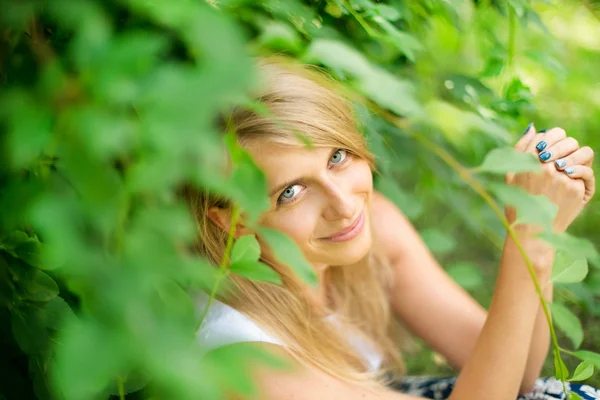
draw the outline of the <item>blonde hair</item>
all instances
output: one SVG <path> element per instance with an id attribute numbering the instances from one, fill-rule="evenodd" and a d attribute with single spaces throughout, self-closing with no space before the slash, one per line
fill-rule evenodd
<path id="1" fill-rule="evenodd" d="M 328 284 L 327 291 L 341 325 L 335 326 L 324 319 L 324 313 L 316 311 L 306 297 L 305 284 L 286 266 L 264 260 L 280 274 L 283 282 L 281 286 L 249 280 L 238 276 L 231 276 L 232 289 L 229 295 L 221 300 L 247 315 L 285 344 L 292 356 L 301 362 L 312 365 L 327 373 L 347 381 L 367 383 L 380 382 L 392 372 L 399 377 L 404 373 L 404 366 L 400 352 L 398 338 L 406 335 L 391 316 L 389 300 L 390 267 L 374 246 L 364 262 L 350 266 L 331 266 L 326 270 L 324 282 Z M 280 57 L 260 59 L 257 66 L 264 83 L 254 97 L 267 107 L 271 115 L 266 117 L 248 109 L 234 109 L 230 120 L 241 146 L 248 146 L 266 140 L 289 146 L 301 146 L 303 141 L 298 138 L 298 132 L 314 146 L 345 148 L 368 162 L 374 170 L 374 158 L 367 148 L 365 139 L 358 130 L 356 119 L 348 102 L 334 90 L 333 81 L 314 67 L 298 65 Z M 215 265 L 219 265 L 225 251 L 227 234 L 207 217 L 210 207 L 229 207 L 228 202 L 217 196 L 187 187 L 183 193 L 193 212 L 199 229 L 198 251 L 205 256 Z M 342 333 L 350 331 L 361 336 L 384 356 L 383 368 L 374 374 L 368 371 L 364 361 Z"/>

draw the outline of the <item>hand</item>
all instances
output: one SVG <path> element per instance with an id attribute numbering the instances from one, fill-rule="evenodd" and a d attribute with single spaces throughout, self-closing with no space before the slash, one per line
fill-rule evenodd
<path id="1" fill-rule="evenodd" d="M 529 172 L 517 174 L 509 174 L 506 179 L 507 183 L 522 187 L 530 193 L 536 195 L 544 195 L 558 206 L 558 212 L 553 223 L 553 228 L 556 233 L 563 233 L 594 195 L 595 191 L 595 180 L 594 173 L 591 167 L 594 156 L 593 150 L 588 146 L 580 148 L 576 139 L 568 136 L 563 128 L 553 128 L 545 132 L 536 133 L 535 128 L 532 124 L 528 130 L 515 146 L 517 150 L 536 155 L 542 164 L 542 172 Z M 511 224 L 516 218 L 514 210 L 507 210 L 507 216 Z"/>

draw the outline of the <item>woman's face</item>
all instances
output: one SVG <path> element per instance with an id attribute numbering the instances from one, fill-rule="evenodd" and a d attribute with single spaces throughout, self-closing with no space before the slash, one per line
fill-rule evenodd
<path id="1" fill-rule="evenodd" d="M 343 149 L 333 148 L 313 148 L 284 146 L 270 143 L 264 143 L 249 149 L 256 162 L 263 170 L 267 179 L 271 207 L 261 220 L 261 225 L 281 230 L 290 236 L 312 264 L 345 265 L 357 262 L 367 254 L 371 246 L 370 213 L 370 206 L 373 187 L 370 167 L 366 161 Z"/>

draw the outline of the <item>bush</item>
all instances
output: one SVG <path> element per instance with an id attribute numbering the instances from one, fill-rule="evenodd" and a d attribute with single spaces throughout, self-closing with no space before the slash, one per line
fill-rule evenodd
<path id="1" fill-rule="evenodd" d="M 500 240 L 505 228 L 491 208 L 469 186 L 484 185 L 501 202 L 517 202 L 525 214 L 543 221 L 552 211 L 551 206 L 491 184 L 523 161 L 509 148 L 531 119 L 541 127 L 562 126 L 591 146 L 599 144 L 600 108 L 596 75 L 600 67 L 599 25 L 590 10 L 571 1 L 552 6 L 520 0 L 460 2 L 345 0 L 228 1 L 206 3 L 199 0 L 7 0 L 0 14 L 0 149 L 0 297 L 3 372 L 0 393 L 4 399 L 97 399 L 116 395 L 131 398 L 223 398 L 223 390 L 256 393 L 246 367 L 253 361 L 277 363 L 268 355 L 256 352 L 226 354 L 218 358 L 203 358 L 193 335 L 203 313 L 193 305 L 193 291 L 215 292 L 226 273 L 185 250 L 194 240 L 195 226 L 176 192 L 184 182 L 223 194 L 254 216 L 264 210 L 264 177 L 244 151 L 232 147 L 236 169 L 229 175 L 219 172 L 222 137 L 212 122 L 234 105 L 255 106 L 245 96 L 256 82 L 251 56 L 278 51 L 302 62 L 321 64 L 340 80 L 340 89 L 356 102 L 357 111 L 379 163 L 378 189 L 394 200 L 421 230 L 424 239 L 452 275 L 484 304 L 489 302 Z M 574 228 L 580 239 L 571 236 L 554 241 L 563 251 L 557 262 L 557 302 L 553 307 L 556 325 L 577 349 L 600 314 L 593 302 L 600 290 L 598 270 L 587 275 L 587 260 L 599 268 L 600 257 L 587 237 L 596 239 L 600 213 L 597 198 Z M 273 231 L 271 238 L 305 280 L 315 279 L 290 240 Z M 431 365 L 426 350 L 408 361 L 414 372 L 449 372 L 448 367 Z M 568 352 L 600 368 L 597 354 Z M 600 347 L 592 333 L 585 345 L 591 351 Z M 271 277 L 250 272 L 250 278 L 267 279 Z M 559 362 L 556 373 L 566 378 Z M 570 310 L 576 309 L 584 328 Z M 550 360 L 546 374 L 554 374 Z"/>

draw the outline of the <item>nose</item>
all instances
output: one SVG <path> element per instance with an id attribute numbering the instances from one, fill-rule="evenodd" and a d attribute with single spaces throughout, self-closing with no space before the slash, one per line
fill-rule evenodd
<path id="1" fill-rule="evenodd" d="M 327 199 L 327 204 L 322 216 L 327 220 L 350 219 L 354 217 L 356 213 L 355 206 L 352 201 L 352 196 L 344 191 L 341 187 L 333 183 L 330 183 L 325 186 L 325 195 Z"/>

